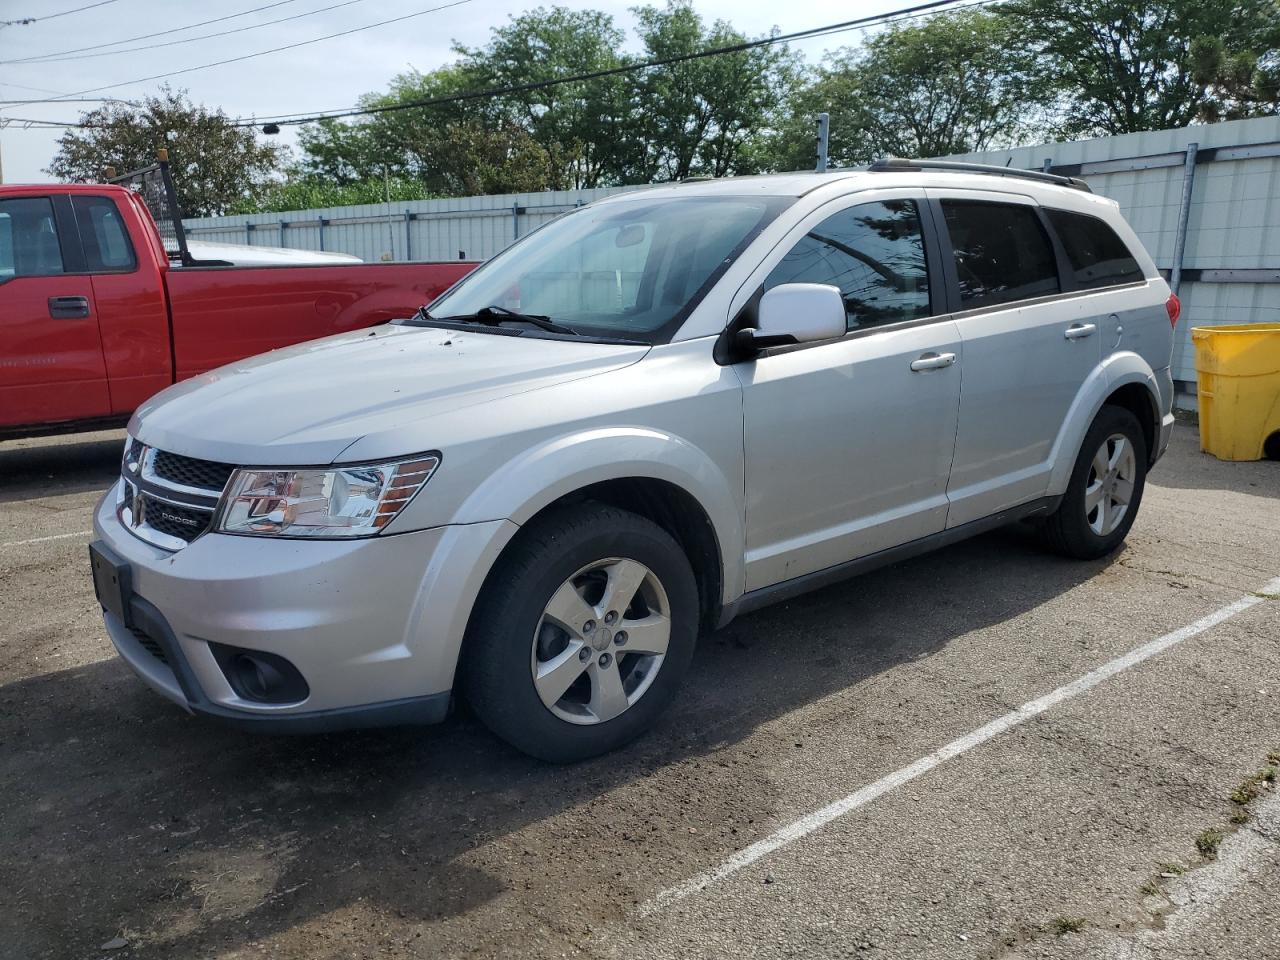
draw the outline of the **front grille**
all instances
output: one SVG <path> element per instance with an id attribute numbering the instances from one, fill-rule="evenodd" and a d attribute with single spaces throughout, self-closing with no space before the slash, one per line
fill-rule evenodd
<path id="1" fill-rule="evenodd" d="M 152 468 L 156 477 L 166 481 L 188 487 L 205 489 L 219 493 L 224 489 L 235 467 L 228 464 L 192 458 L 158 450 L 155 453 Z"/>
<path id="2" fill-rule="evenodd" d="M 122 468 L 123 483 L 118 508 L 118 515 L 122 523 L 139 538 L 169 551 L 179 550 L 210 529 L 222 493 L 235 466 L 187 457 L 155 449 L 133 440 L 126 454 Z"/>
<path id="3" fill-rule="evenodd" d="M 157 641 L 139 629 L 134 628 L 129 631 L 140 645 L 159 661 L 167 665 L 169 664 L 163 648 Z"/>
<path id="4" fill-rule="evenodd" d="M 168 536 L 175 537 L 188 543 L 207 530 L 212 517 L 211 512 L 181 507 L 155 499 L 143 493 L 142 498 L 142 508 L 143 519 L 148 526 Z"/>

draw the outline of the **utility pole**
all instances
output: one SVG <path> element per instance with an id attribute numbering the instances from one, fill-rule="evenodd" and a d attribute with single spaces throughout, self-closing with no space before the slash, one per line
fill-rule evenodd
<path id="1" fill-rule="evenodd" d="M 816 172 L 826 172 L 828 165 L 829 121 L 829 113 L 819 113 L 817 119 L 816 154 Z"/>

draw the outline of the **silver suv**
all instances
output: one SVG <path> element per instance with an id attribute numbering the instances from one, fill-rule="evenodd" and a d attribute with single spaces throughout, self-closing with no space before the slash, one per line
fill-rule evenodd
<path id="1" fill-rule="evenodd" d="M 1066 177 L 928 162 L 886 161 L 865 170 L 682 183 L 613 197 L 560 217 L 493 258 L 411 319 L 284 349 L 214 371 L 160 393 L 132 418 L 120 480 L 97 508 L 91 561 L 108 631 L 120 654 L 149 685 L 189 710 L 249 726 L 300 731 L 441 720 L 456 693 L 499 735 L 535 756 L 565 762 L 613 749 L 650 727 L 674 696 L 700 635 L 762 605 L 1013 521 L 1032 520 L 1056 550 L 1089 559 L 1116 549 L 1136 518 L 1147 470 L 1165 450 L 1172 429 L 1170 361 L 1177 301 L 1114 204 Z"/>

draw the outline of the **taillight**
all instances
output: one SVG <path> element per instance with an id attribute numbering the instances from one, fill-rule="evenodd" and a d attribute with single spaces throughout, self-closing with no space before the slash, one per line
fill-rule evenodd
<path id="1" fill-rule="evenodd" d="M 1166 309 L 1170 320 L 1171 326 L 1175 326 L 1180 316 L 1181 310 L 1181 306 L 1180 301 L 1177 295 L 1171 293 L 1166 302 Z"/>

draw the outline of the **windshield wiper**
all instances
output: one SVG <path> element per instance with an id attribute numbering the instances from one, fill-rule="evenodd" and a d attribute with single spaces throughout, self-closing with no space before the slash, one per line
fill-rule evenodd
<path id="1" fill-rule="evenodd" d="M 430 317 L 428 314 L 427 319 L 464 323 L 471 322 L 497 326 L 505 322 L 519 322 L 526 323 L 549 332 L 578 336 L 579 332 L 570 327 L 551 320 L 548 316 L 522 313 L 497 305 L 491 305 L 482 308 L 473 314 L 441 317 Z M 426 311 L 420 311 L 421 316 Z"/>

